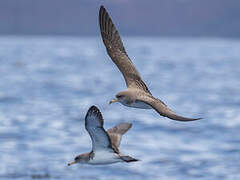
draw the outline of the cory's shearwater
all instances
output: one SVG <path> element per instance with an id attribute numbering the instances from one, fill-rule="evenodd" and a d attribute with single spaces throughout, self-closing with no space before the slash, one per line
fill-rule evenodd
<path id="1" fill-rule="evenodd" d="M 119 102 L 124 105 L 130 107 L 145 109 L 154 109 L 162 116 L 168 117 L 173 120 L 182 121 L 192 121 L 202 119 L 200 118 L 188 118 L 180 116 L 175 113 L 169 108 L 167 106 L 164 102 L 159 99 L 155 98 L 151 93 L 144 82 L 141 78 L 137 70 L 128 56 L 126 52 L 119 34 L 116 28 L 106 10 L 102 5 L 99 12 L 99 22 L 101 34 L 104 43 L 108 54 L 112 60 L 117 66 L 123 75 L 127 86 L 127 90 L 120 92 L 116 94 L 116 98 L 111 101 L 110 100 L 110 104 L 115 102 Z"/>
<path id="2" fill-rule="evenodd" d="M 91 138 L 92 142 L 92 151 L 88 153 L 81 154 L 75 157 L 74 161 L 68 164 L 69 166 L 76 163 L 96 165 L 106 164 L 110 164 L 120 162 L 131 162 L 138 161 L 138 160 L 129 156 L 124 155 L 120 154 L 118 147 L 119 147 L 121 139 L 123 134 L 129 130 L 131 128 L 132 124 L 128 123 L 122 123 L 112 128 L 108 129 L 107 133 L 103 127 L 103 125 L 104 121 L 100 111 L 99 110 L 96 106 L 92 106 L 88 111 L 85 118 L 85 127 L 89 134 Z"/>

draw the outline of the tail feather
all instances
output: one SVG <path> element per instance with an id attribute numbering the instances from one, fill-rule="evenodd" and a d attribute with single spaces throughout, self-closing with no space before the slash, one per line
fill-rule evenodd
<path id="1" fill-rule="evenodd" d="M 131 162 L 135 162 L 140 160 L 133 158 L 129 156 L 120 156 L 120 158 L 124 161 L 128 163 Z"/>

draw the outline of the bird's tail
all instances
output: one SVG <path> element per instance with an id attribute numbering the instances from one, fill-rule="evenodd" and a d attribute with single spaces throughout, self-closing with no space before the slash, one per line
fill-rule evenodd
<path id="1" fill-rule="evenodd" d="M 131 162 L 135 162 L 140 160 L 133 158 L 129 156 L 120 156 L 120 158 L 124 161 L 128 163 Z"/>

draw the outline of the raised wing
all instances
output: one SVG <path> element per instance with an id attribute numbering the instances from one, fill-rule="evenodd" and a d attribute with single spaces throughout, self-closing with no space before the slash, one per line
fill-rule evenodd
<path id="1" fill-rule="evenodd" d="M 92 150 L 95 151 L 100 149 L 104 149 L 108 148 L 112 149 L 112 146 L 111 141 L 106 131 L 104 130 L 103 125 L 104 121 L 100 111 L 99 110 L 96 106 L 91 106 L 93 107 L 90 107 L 86 115 L 85 120 L 85 127 L 89 134 L 91 138 L 92 142 Z"/>
<path id="2" fill-rule="evenodd" d="M 146 99 L 146 97 L 139 100 L 149 105 L 154 109 L 162 116 L 167 117 L 173 120 L 180 121 L 193 121 L 203 119 L 201 118 L 189 118 L 181 116 L 180 116 L 175 113 L 169 108 L 168 109 L 167 105 L 160 100 L 153 97 L 147 97 Z"/>
<path id="3" fill-rule="evenodd" d="M 100 7 L 99 16 L 99 22 L 102 38 L 105 45 L 108 53 L 112 60 L 117 66 L 122 73 L 124 77 L 126 84 L 128 88 L 137 88 L 145 91 L 146 92 L 151 94 L 146 85 L 141 78 L 138 72 L 131 61 L 126 52 L 119 34 L 106 10 L 103 6 Z"/>
<path id="4" fill-rule="evenodd" d="M 122 123 L 118 125 L 113 127 L 113 128 L 108 129 L 107 132 L 111 140 L 112 144 L 115 148 L 118 148 L 120 144 L 123 133 L 124 135 L 132 126 L 132 124 L 130 123 Z"/>

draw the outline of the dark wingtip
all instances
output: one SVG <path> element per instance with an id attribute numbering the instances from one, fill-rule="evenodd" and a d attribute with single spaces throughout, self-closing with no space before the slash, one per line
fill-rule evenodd
<path id="1" fill-rule="evenodd" d="M 88 111 L 89 113 L 95 111 L 99 111 L 98 107 L 94 105 L 92 105 L 89 109 Z"/>
<path id="2" fill-rule="evenodd" d="M 170 116 L 165 116 L 173 120 L 178 121 L 186 122 L 199 120 L 203 118 L 189 118 L 181 116 L 175 114 Z"/>
<path id="3" fill-rule="evenodd" d="M 190 119 L 190 121 L 194 121 L 204 119 L 202 118 L 192 118 L 194 119 Z"/>
<path id="4" fill-rule="evenodd" d="M 203 119 L 204 118 L 185 118 L 183 119 L 175 119 L 178 121 L 182 121 L 186 122 L 191 121 L 195 121 Z"/>
<path id="5" fill-rule="evenodd" d="M 102 5 L 101 5 L 99 10 L 99 14 L 101 14 L 101 12 L 106 11 L 104 6 Z"/>
<path id="6" fill-rule="evenodd" d="M 97 106 L 93 105 L 88 109 L 88 111 L 85 118 L 87 118 L 87 116 L 92 115 L 99 116 L 97 117 L 102 118 L 102 115 L 100 110 L 99 110 Z"/>
<path id="7" fill-rule="evenodd" d="M 99 22 L 100 30 L 103 31 L 104 27 L 103 23 L 102 20 L 103 22 L 103 17 L 106 12 L 106 10 L 103 5 L 101 5 L 99 11 Z"/>

